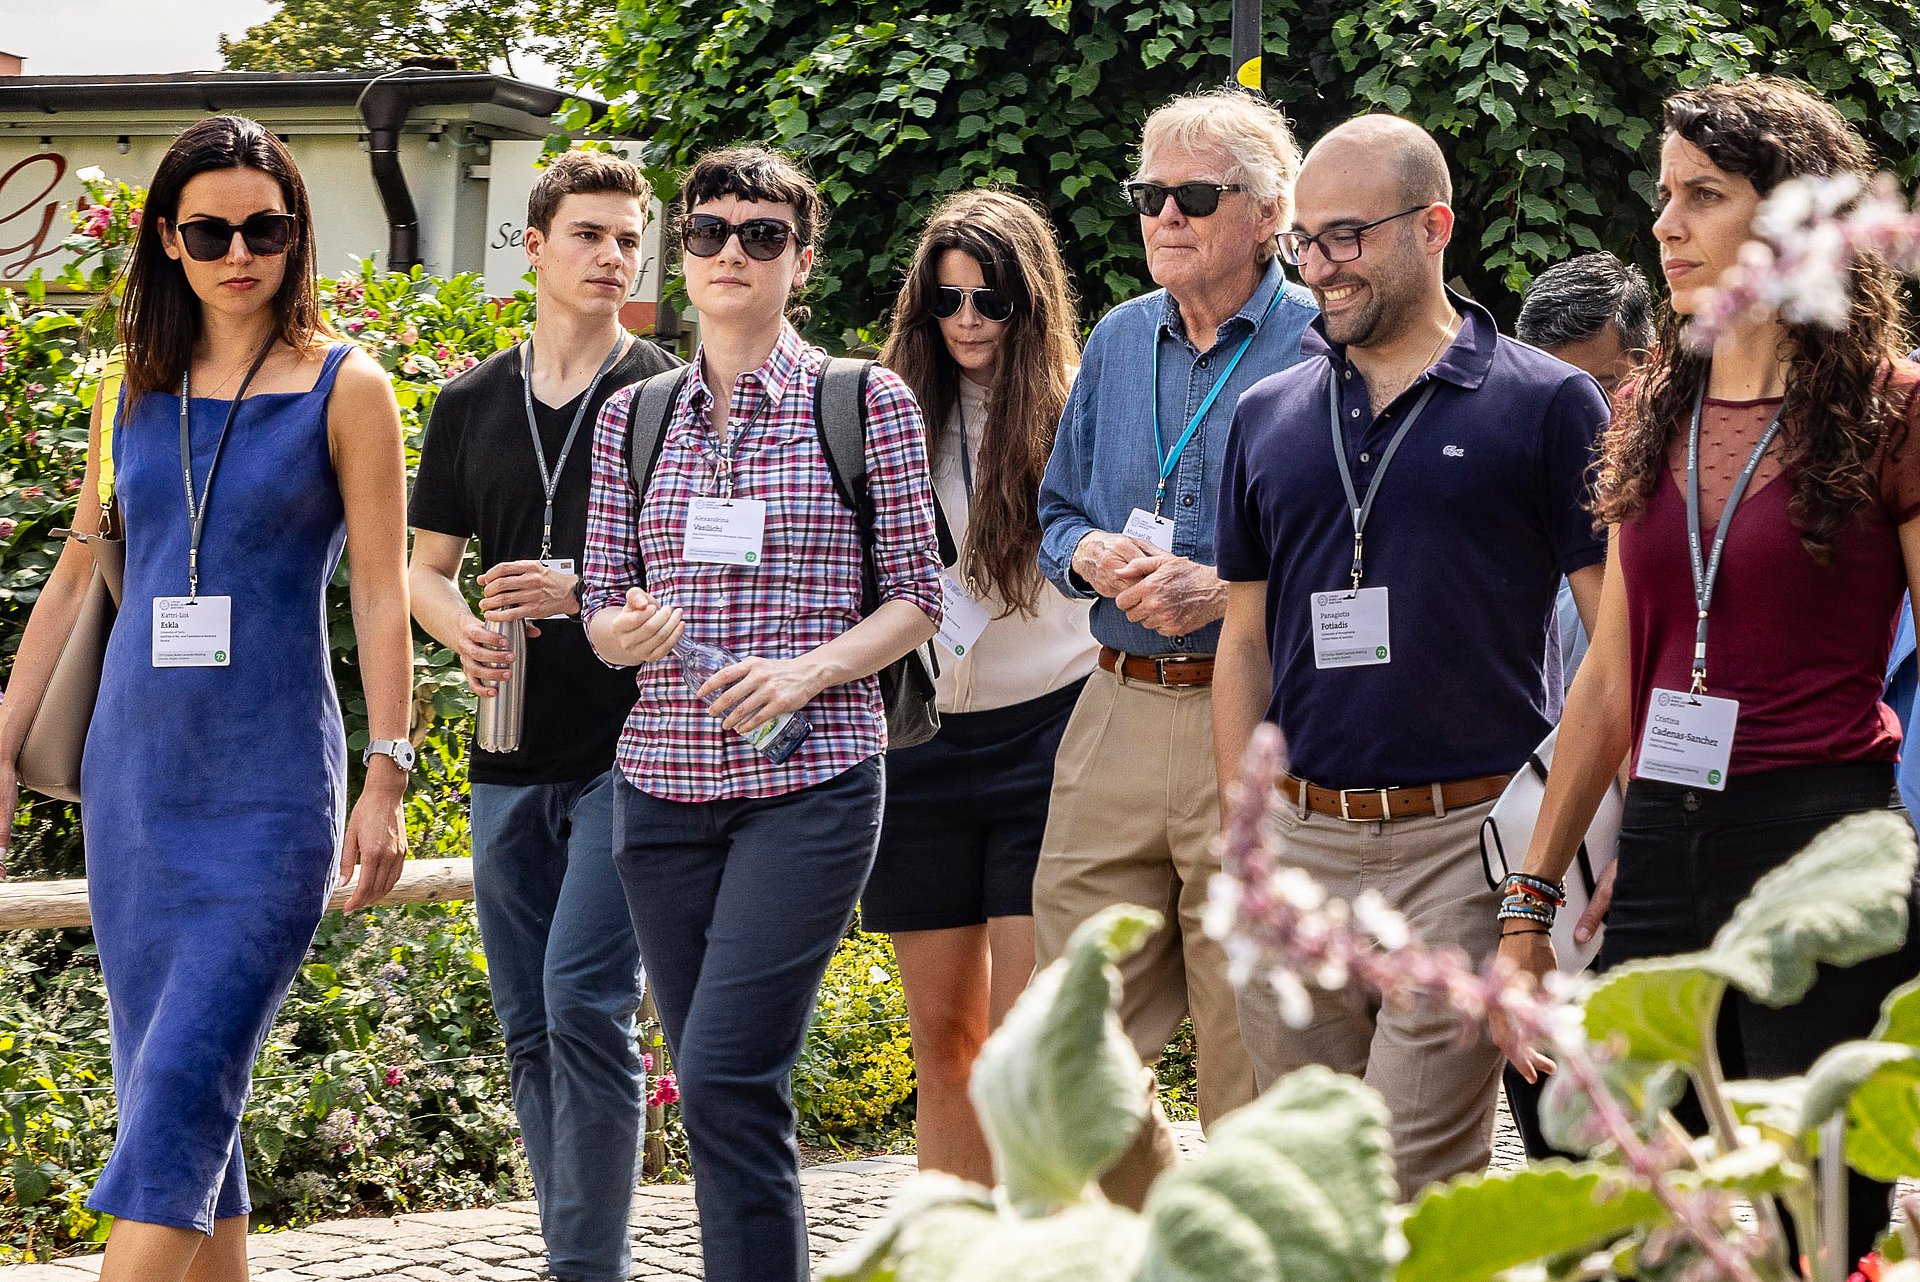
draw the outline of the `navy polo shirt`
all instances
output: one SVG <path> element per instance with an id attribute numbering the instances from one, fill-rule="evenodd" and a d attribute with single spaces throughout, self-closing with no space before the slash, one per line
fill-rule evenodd
<path id="1" fill-rule="evenodd" d="M 1283 729 L 1291 773 L 1334 789 L 1419 785 L 1511 771 L 1524 761 L 1558 717 L 1560 693 L 1548 679 L 1547 652 L 1558 645 L 1554 606 L 1559 577 L 1605 559 L 1589 510 L 1592 465 L 1610 410 L 1597 382 L 1574 367 L 1502 335 L 1485 309 L 1454 296 L 1466 322 L 1434 366 L 1376 417 L 1362 378 L 1336 347 L 1259 382 L 1240 397 L 1230 426 L 1218 519 L 1218 571 L 1228 581 L 1265 581 L 1273 691 L 1266 715 Z M 1383 451 L 1431 379 L 1440 385 L 1390 464 L 1365 526 L 1365 586 L 1388 588 L 1391 663 L 1316 670 L 1310 631 L 1309 596 L 1350 585 L 1352 522 L 1333 454 L 1328 394 L 1337 393 L 1343 440 L 1356 491 L 1364 498 Z"/>

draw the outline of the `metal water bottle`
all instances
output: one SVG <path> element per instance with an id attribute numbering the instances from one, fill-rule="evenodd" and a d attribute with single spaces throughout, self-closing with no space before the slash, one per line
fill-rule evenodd
<path id="1" fill-rule="evenodd" d="M 479 699 L 477 743 L 480 749 L 493 753 L 511 753 L 520 747 L 524 724 L 526 633 L 525 620 L 516 619 L 507 621 L 485 621 L 485 626 L 507 639 L 508 674 L 495 683 L 495 694 Z"/>

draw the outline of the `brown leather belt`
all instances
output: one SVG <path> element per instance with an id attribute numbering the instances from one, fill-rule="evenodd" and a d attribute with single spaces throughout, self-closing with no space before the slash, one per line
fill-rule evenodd
<path id="1" fill-rule="evenodd" d="M 1117 675 L 1123 683 L 1134 681 L 1170 687 L 1206 686 L 1212 683 L 1214 660 L 1211 655 L 1186 655 L 1142 656 L 1126 655 L 1111 648 L 1102 647 L 1098 662 L 1102 669 Z"/>
<path id="2" fill-rule="evenodd" d="M 1380 822 L 1433 815 L 1448 810 L 1478 805 L 1500 796 L 1513 774 L 1490 775 L 1425 786 L 1338 790 L 1321 787 L 1282 773 L 1275 784 L 1282 797 L 1298 806 L 1304 800 L 1306 810 L 1353 822 Z"/>

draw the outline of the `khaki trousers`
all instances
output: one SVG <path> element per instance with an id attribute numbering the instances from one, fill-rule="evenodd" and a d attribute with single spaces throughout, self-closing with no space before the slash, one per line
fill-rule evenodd
<path id="1" fill-rule="evenodd" d="M 1209 878 L 1220 869 L 1214 845 L 1219 826 L 1209 687 L 1171 688 L 1121 680 L 1097 669 L 1082 692 L 1062 739 L 1034 887 L 1036 961 L 1041 967 L 1062 956 L 1072 931 L 1100 909 L 1126 902 L 1163 912 L 1165 925 L 1119 967 L 1124 981 L 1119 1017 L 1144 1064 L 1154 1064 L 1189 1013 L 1196 1033 L 1199 1116 L 1204 1127 L 1255 1097 L 1253 1072 L 1241 1040 L 1236 1006 L 1223 951 L 1201 928 Z M 1130 1202 L 1177 1153 L 1157 1107 L 1154 1120 L 1105 1183 L 1110 1196 Z"/>
<path id="2" fill-rule="evenodd" d="M 1485 1169 L 1489 1161 L 1501 1056 L 1483 1031 L 1464 1041 L 1453 1015 L 1432 1002 L 1407 1010 L 1383 1006 L 1377 995 L 1352 989 L 1331 993 L 1315 990 L 1312 1018 L 1306 1029 L 1294 1030 L 1282 1021 L 1271 986 L 1255 981 L 1240 993 L 1240 1019 L 1261 1090 L 1300 1066 L 1317 1063 L 1360 1078 L 1380 1093 L 1389 1107 L 1402 1200 L 1409 1200 L 1430 1182 Z M 1484 879 L 1477 834 L 1492 801 L 1432 816 L 1381 823 L 1353 823 L 1299 809 L 1283 798 L 1268 823 L 1277 860 L 1312 874 L 1333 897 L 1350 900 L 1371 887 L 1406 917 L 1413 935 L 1431 946 L 1458 946 L 1478 965 L 1497 949 L 1496 896 Z"/>

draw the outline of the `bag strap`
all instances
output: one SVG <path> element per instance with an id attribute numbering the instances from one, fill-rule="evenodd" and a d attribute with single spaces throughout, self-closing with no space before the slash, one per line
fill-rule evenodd
<path id="1" fill-rule="evenodd" d="M 654 374 L 641 381 L 629 401 L 626 429 L 626 461 L 636 509 L 642 504 L 662 453 L 673 410 L 687 381 L 693 375 L 691 365 Z M 636 544 L 636 558 L 639 562 L 641 582 L 645 582 L 644 560 Z"/>
<path id="2" fill-rule="evenodd" d="M 113 440 L 121 407 L 125 370 L 123 350 L 117 347 L 111 351 L 103 368 L 100 386 L 100 397 L 102 408 L 102 424 L 100 436 L 100 454 L 97 471 L 97 495 L 102 511 L 107 511 L 113 503 L 116 477 L 114 467 Z"/>
<path id="3" fill-rule="evenodd" d="M 816 428 L 838 497 L 854 513 L 859 527 L 864 559 L 870 562 L 875 550 L 875 520 L 868 483 L 866 455 L 867 427 L 867 386 L 874 361 L 831 357 L 824 364 L 815 389 Z M 953 564 L 958 558 L 957 546 L 936 494 L 933 506 L 941 565 Z M 862 602 L 868 613 L 877 602 Z"/>

